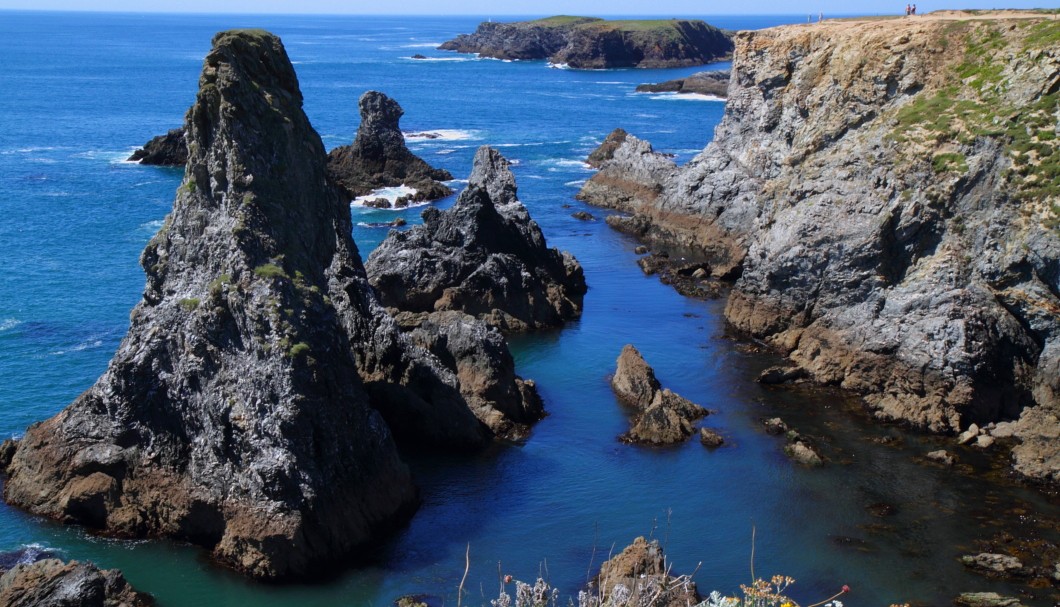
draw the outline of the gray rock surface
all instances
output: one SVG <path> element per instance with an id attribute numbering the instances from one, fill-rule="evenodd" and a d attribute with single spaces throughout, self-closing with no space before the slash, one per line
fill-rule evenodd
<path id="1" fill-rule="evenodd" d="M 127 160 L 147 165 L 172 166 L 184 166 L 187 161 L 188 151 L 185 140 L 183 127 L 171 130 L 165 134 L 154 137 L 141 148 L 137 149 Z"/>
<path id="2" fill-rule="evenodd" d="M 715 448 L 721 446 L 725 443 L 724 439 L 717 431 L 707 428 L 700 428 L 699 435 L 701 444 L 709 448 Z"/>
<path id="3" fill-rule="evenodd" d="M 58 415 L 25 431 L 7 467 L 4 499 L 40 515 L 131 537 L 168 536 L 210 547 L 216 560 L 257 578 L 279 579 L 312 577 L 336 565 L 408 515 L 416 503 L 416 491 L 396 449 L 393 434 L 419 446 L 470 449 L 483 447 L 492 435 L 463 397 L 456 374 L 401 332 L 371 289 L 352 239 L 349 206 L 326 179 L 326 157 L 322 143 L 305 116 L 295 74 L 279 38 L 260 30 L 233 30 L 215 36 L 186 125 L 191 156 L 171 214 L 141 256 L 147 279 L 142 302 L 132 312 L 130 329 L 106 371 L 96 384 Z"/>
<path id="4" fill-rule="evenodd" d="M 611 379 L 612 388 L 621 402 L 637 411 L 632 421 L 630 431 L 621 438 L 630 442 L 652 445 L 668 445 L 684 441 L 694 433 L 692 422 L 707 415 L 707 410 L 661 386 L 651 368 L 634 346 L 626 344 L 617 360 L 615 373 Z"/>
<path id="5" fill-rule="evenodd" d="M 1004 596 L 991 592 L 973 592 L 960 594 L 953 602 L 960 607 L 1022 607 L 1022 604 L 1018 598 Z"/>
<path id="6" fill-rule="evenodd" d="M 595 69 L 625 67 L 657 68 L 699 65 L 723 59 L 732 52 L 731 35 L 699 20 L 610 21 L 594 18 L 560 16 L 524 22 L 484 22 L 471 34 L 463 34 L 442 44 L 439 48 L 494 58 L 517 60 L 547 59 L 554 64 L 563 64 L 573 68 Z"/>
<path id="7" fill-rule="evenodd" d="M 351 145 L 337 147 L 328 154 L 328 170 L 330 178 L 343 190 L 350 199 L 368 194 L 375 189 L 405 185 L 418 191 L 412 197 L 412 201 L 428 201 L 448 196 L 453 191 L 440 181 L 451 180 L 452 176 L 447 170 L 434 168 L 408 150 L 398 123 L 404 112 L 398 103 L 381 92 L 369 91 L 361 96 L 358 103 L 361 120 L 355 139 Z"/>
<path id="8" fill-rule="evenodd" d="M 1020 576 L 1026 573 L 1023 563 L 1018 558 L 1009 555 L 990 553 L 981 553 L 976 555 L 966 555 L 961 557 L 962 564 L 969 568 L 985 574 L 1002 577 Z"/>
<path id="9" fill-rule="evenodd" d="M 74 561 L 67 563 L 57 559 L 45 559 L 30 563 L 17 565 L 6 571 L 0 570 L 0 605 L 7 607 L 147 607 L 155 603 L 150 596 L 136 591 L 117 570 L 100 570 L 92 564 Z"/>
<path id="10" fill-rule="evenodd" d="M 634 214 L 645 206 L 654 203 L 662 190 L 662 184 L 677 174 L 677 167 L 670 157 L 654 151 L 650 143 L 625 132 L 621 129 L 615 129 L 589 157 L 589 164 L 599 166 L 600 170 L 585 184 L 578 194 L 577 198 L 594 205 Z M 620 228 L 624 223 L 616 224 L 609 218 L 609 224 Z M 636 229 L 630 227 L 623 230 L 636 233 Z"/>
<path id="11" fill-rule="evenodd" d="M 586 286 L 581 267 L 571 254 L 548 248 L 543 234 L 517 196 L 517 187 L 507 161 L 496 150 L 483 146 L 477 152 L 468 185 L 452 208 L 442 211 L 430 207 L 423 212 L 424 223 L 403 232 L 392 231 L 368 259 L 365 269 L 385 305 L 396 312 L 426 313 L 434 311 L 459 310 L 475 316 L 506 333 L 537 330 L 558 326 L 580 315 Z"/>
<path id="12" fill-rule="evenodd" d="M 1026 37 L 1031 27 L 1009 28 L 1005 21 L 887 21 L 836 21 L 811 28 L 792 26 L 738 34 L 725 115 L 706 150 L 668 177 L 659 160 L 626 141 L 581 192 L 583 200 L 636 213 L 611 223 L 652 243 L 654 249 L 685 248 L 703 256 L 713 275 L 736 280 L 725 313 L 735 329 L 772 344 L 819 382 L 861 393 L 879 417 L 942 433 L 956 433 L 970 425 L 1016 419 L 1014 468 L 1032 479 L 1060 482 L 1060 233 L 1054 228 L 1060 203 L 1056 194 L 1033 185 L 1054 179 L 1050 161 L 1036 165 L 1024 159 L 1025 124 L 1054 125 L 1060 62 L 1058 50 Z M 960 76 L 962 62 L 975 50 L 1004 87 Z M 1055 138 L 1033 138 L 1025 146 L 1042 146 L 1044 157 L 1055 157 Z M 970 48 L 989 35 L 998 41 L 990 49 Z M 977 111 L 957 116 L 955 99 Z"/>
<path id="13" fill-rule="evenodd" d="M 686 94 L 700 94 L 723 98 L 727 96 L 730 74 L 730 70 L 709 71 L 699 72 L 683 78 L 671 80 L 659 83 L 637 85 L 636 91 L 657 93 L 662 92 L 672 92 Z"/>

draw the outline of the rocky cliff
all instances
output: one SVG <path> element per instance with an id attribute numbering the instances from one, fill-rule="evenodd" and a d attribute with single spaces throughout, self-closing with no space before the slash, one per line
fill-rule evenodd
<path id="1" fill-rule="evenodd" d="M 947 13 L 902 20 L 829 22 L 808 26 L 792 26 L 738 34 L 725 115 L 706 150 L 651 189 L 632 178 L 625 205 L 636 214 L 622 224 L 660 248 L 678 246 L 697 250 L 717 277 L 737 277 L 725 312 L 732 325 L 777 347 L 817 380 L 859 392 L 880 417 L 939 432 L 954 432 L 972 424 L 998 423 L 996 434 L 1014 437 L 1014 468 L 1030 478 L 1060 481 L 1060 238 L 1057 228 L 1060 198 L 1059 23 L 1026 13 L 978 14 Z M 629 164 L 635 176 L 651 174 L 659 159 L 618 148 L 612 162 Z M 618 183 L 605 167 L 583 193 Z"/>
<path id="2" fill-rule="evenodd" d="M 132 154 L 127 161 L 148 165 L 171 166 L 182 166 L 186 163 L 188 152 L 185 142 L 183 127 L 171 130 L 164 135 L 160 135 L 153 138 Z"/>
<path id="3" fill-rule="evenodd" d="M 20 563 L 6 571 L 0 570 L 0 605 L 7 607 L 147 607 L 155 603 L 150 596 L 136 591 L 117 570 L 101 570 L 90 563 L 68 562 L 50 558 L 28 563 Z"/>
<path id="4" fill-rule="evenodd" d="M 506 23 L 483 22 L 473 34 L 463 34 L 441 45 L 439 49 L 478 54 L 484 57 L 521 60 L 546 59 L 555 64 L 564 64 L 574 68 L 594 69 L 624 67 L 658 68 L 700 65 L 725 58 L 733 49 L 730 35 L 699 20 L 669 20 L 607 21 L 596 18 L 557 16 L 533 21 Z"/>
<path id="5" fill-rule="evenodd" d="M 483 146 L 477 150 L 469 183 L 452 208 L 445 211 L 429 208 L 423 212 L 424 224 L 403 232 L 393 231 L 369 257 L 366 267 L 370 280 L 386 306 L 396 312 L 420 314 L 446 310 L 459 310 L 477 317 L 506 332 L 526 331 L 557 326 L 580 315 L 586 285 L 581 267 L 571 254 L 548 248 L 543 234 L 517 196 L 517 186 L 507 161 L 494 149 Z"/>
<path id="6" fill-rule="evenodd" d="M 730 74 L 729 70 L 719 70 L 698 72 L 686 77 L 658 83 L 641 84 L 636 87 L 636 92 L 649 92 L 653 93 L 672 92 L 687 94 L 697 94 L 723 98 L 727 96 L 728 85 Z"/>
<path id="7" fill-rule="evenodd" d="M 368 91 L 361 96 L 358 103 L 361 120 L 354 142 L 350 145 L 333 149 L 328 156 L 328 170 L 331 177 L 346 193 L 349 198 L 367 195 L 374 189 L 404 185 L 417 191 L 412 196 L 413 201 L 434 200 L 449 195 L 453 191 L 439 181 L 452 179 L 452 175 L 443 169 L 435 169 L 407 149 L 398 121 L 404 112 L 397 102 L 377 91 Z"/>
<path id="8" fill-rule="evenodd" d="M 295 73 L 278 38 L 259 29 L 218 33 L 204 64 L 197 98 L 186 118 L 189 161 L 171 213 L 141 257 L 148 278 L 142 300 L 132 312 L 130 329 L 102 378 L 54 418 L 30 427 L 22 440 L 0 445 L 0 467 L 7 471 L 4 499 L 35 513 L 125 536 L 170 536 L 208 546 L 219 561 L 258 578 L 313 577 L 375 538 L 414 507 L 416 493 L 393 438 L 421 448 L 473 449 L 484 446 L 493 434 L 486 424 L 527 400 L 524 387 L 504 372 L 506 363 L 493 338 L 441 321 L 423 329 L 428 339 L 450 343 L 443 360 L 404 334 L 383 308 L 369 284 L 352 238 L 349 205 L 328 180 L 324 147 L 305 116 Z"/>

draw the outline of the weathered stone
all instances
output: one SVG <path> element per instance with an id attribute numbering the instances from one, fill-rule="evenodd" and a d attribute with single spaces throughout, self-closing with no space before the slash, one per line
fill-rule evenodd
<path id="1" fill-rule="evenodd" d="M 952 466 L 956 460 L 950 453 L 944 450 L 937 450 L 928 453 L 924 456 L 931 460 L 942 464 L 946 466 Z"/>
<path id="2" fill-rule="evenodd" d="M 789 430 L 789 426 L 779 417 L 777 418 L 772 418 L 763 420 L 763 424 L 765 427 L 767 433 L 771 435 L 777 435 L 786 434 Z"/>
<path id="3" fill-rule="evenodd" d="M 966 555 L 961 557 L 962 564 L 969 568 L 985 574 L 1006 577 L 1025 575 L 1026 571 L 1021 561 L 1017 558 L 1009 555 L 989 553 L 981 553 L 977 555 Z"/>
<path id="4" fill-rule="evenodd" d="M 649 541 L 642 537 L 638 537 L 620 553 L 602 564 L 595 583 L 605 604 L 627 604 L 623 602 L 607 602 L 622 596 L 657 596 L 651 604 L 655 607 L 685 607 L 701 602 L 695 584 L 686 576 L 674 576 L 657 539 Z"/>
<path id="5" fill-rule="evenodd" d="M 797 441 L 791 443 L 785 447 L 785 452 L 790 458 L 799 463 L 808 466 L 815 467 L 823 465 L 823 461 L 819 454 L 807 443 L 801 441 Z"/>
<path id="6" fill-rule="evenodd" d="M 655 376 L 653 369 L 648 365 L 639 352 L 633 345 L 627 344 L 623 348 L 617 362 L 616 371 L 611 380 L 611 385 L 618 398 L 624 403 L 639 410 L 645 410 L 651 405 L 656 393 L 661 390 L 661 385 Z"/>
<path id="7" fill-rule="evenodd" d="M 185 141 L 185 132 L 183 128 L 176 128 L 163 135 L 154 137 L 141 148 L 137 149 L 127 160 L 147 165 L 174 166 L 184 166 L 187 161 L 188 151 Z"/>
<path id="8" fill-rule="evenodd" d="M 600 170 L 585 183 L 577 195 L 578 199 L 594 205 L 630 213 L 636 213 L 654 202 L 662 190 L 664 184 L 677 173 L 677 167 L 669 156 L 655 152 L 650 143 L 618 129 L 610 134 L 600 146 L 589 155 L 589 163 L 597 166 Z M 625 230 L 636 235 L 637 227 Z"/>
<path id="9" fill-rule="evenodd" d="M 574 218 L 583 221 L 591 221 L 596 218 L 591 214 L 586 211 L 578 211 L 570 215 Z"/>
<path id="10" fill-rule="evenodd" d="M 328 155 L 328 176 L 340 186 L 349 199 L 368 194 L 375 189 L 405 185 L 416 190 L 412 201 L 430 201 L 450 195 L 453 191 L 439 181 L 453 179 L 447 170 L 433 168 L 407 148 L 399 124 L 403 111 L 399 104 L 382 93 L 370 90 L 361 96 L 358 104 L 361 121 L 353 144 L 333 149 Z M 382 208 L 390 208 L 388 202 Z"/>
<path id="11" fill-rule="evenodd" d="M 150 596 L 136 591 L 117 570 L 100 570 L 92 564 L 73 561 L 66 563 L 57 559 L 45 559 L 27 564 L 18 564 L 0 575 L 0 606 L 13 607 L 147 607 L 155 603 Z"/>
<path id="12" fill-rule="evenodd" d="M 493 149 L 484 146 L 478 150 L 467 189 L 461 193 L 455 205 L 444 212 L 431 207 L 423 212 L 424 223 L 403 232 L 392 232 L 369 257 L 366 266 L 371 282 L 387 307 L 400 311 L 417 312 L 460 310 L 481 319 L 507 333 L 555 327 L 580 315 L 586 287 L 581 267 L 571 254 L 548 248 L 543 234 L 517 196 L 516 184 L 507 161 Z"/>
<path id="13" fill-rule="evenodd" d="M 699 434 L 700 436 L 700 441 L 705 447 L 712 448 L 718 447 L 724 444 L 724 438 L 715 430 L 707 428 L 700 428 Z"/>
<path id="14" fill-rule="evenodd" d="M 793 382 L 808 377 L 808 373 L 802 368 L 791 366 L 775 366 L 765 370 L 758 376 L 757 381 L 762 384 L 771 385 L 787 383 Z"/>
<path id="15" fill-rule="evenodd" d="M 621 438 L 631 442 L 654 445 L 667 445 L 684 441 L 692 435 L 693 429 L 691 422 L 707 415 L 707 410 L 662 387 L 656 378 L 653 370 L 633 346 L 626 344 L 618 358 L 616 371 L 611 380 L 612 387 L 621 402 L 637 410 L 630 431 Z"/>
<path id="16" fill-rule="evenodd" d="M 991 592 L 981 592 L 977 593 L 964 593 L 958 596 L 953 602 L 960 607 L 1022 607 L 1020 600 L 1013 597 L 1007 597 Z"/>
<path id="17" fill-rule="evenodd" d="M 995 439 L 991 436 L 987 435 L 979 435 L 976 440 L 975 446 L 979 448 L 986 449 L 990 447 L 995 443 Z"/>
<path id="18" fill-rule="evenodd" d="M 958 436 L 957 441 L 958 444 L 968 444 L 975 440 L 979 436 L 980 432 L 979 426 L 973 423 L 964 431 Z"/>
<path id="19" fill-rule="evenodd" d="M 707 95 L 722 98 L 726 97 L 730 78 L 730 70 L 709 71 L 698 72 L 686 77 L 655 84 L 641 84 L 636 87 L 637 92 L 672 92 L 684 94 L 694 94 Z"/>

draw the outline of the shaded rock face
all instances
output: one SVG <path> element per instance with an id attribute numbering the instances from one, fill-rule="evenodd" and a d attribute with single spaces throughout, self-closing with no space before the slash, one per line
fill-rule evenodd
<path id="1" fill-rule="evenodd" d="M 553 63 L 581 69 L 595 69 L 625 67 L 658 68 L 699 65 L 723 59 L 731 53 L 733 47 L 730 35 L 699 20 L 667 20 L 630 22 L 610 21 L 594 18 L 555 17 L 533 21 L 506 23 L 482 22 L 473 34 L 463 34 L 441 45 L 439 49 L 478 54 L 483 57 L 516 60 L 547 59 Z"/>
<path id="2" fill-rule="evenodd" d="M 635 91 L 656 93 L 663 92 L 670 92 L 707 95 L 722 98 L 727 96 L 730 74 L 730 70 L 710 71 L 698 72 L 684 78 L 667 81 L 660 83 L 638 85 Z"/>
<path id="3" fill-rule="evenodd" d="M 188 151 L 185 140 L 183 127 L 171 130 L 164 135 L 154 137 L 141 148 L 136 150 L 127 160 L 147 165 L 172 166 L 184 166 L 187 161 Z"/>
<path id="4" fill-rule="evenodd" d="M 571 254 L 548 248 L 541 230 L 517 197 L 516 183 L 506 161 L 497 151 L 484 146 L 477 151 L 468 187 L 448 211 L 429 208 L 423 212 L 424 224 L 402 232 L 393 231 L 369 257 L 365 268 L 386 307 L 413 314 L 457 309 L 483 320 L 506 333 L 537 330 L 557 326 L 580 315 L 586 287 L 582 269 Z"/>
<path id="5" fill-rule="evenodd" d="M 1001 22 L 910 21 L 901 23 L 839 22 L 812 28 L 786 27 L 738 34 L 725 116 L 704 152 L 660 182 L 652 196 L 633 195 L 651 190 L 646 163 L 631 164 L 620 147 L 581 194 L 588 201 L 635 212 L 633 219 L 615 221 L 652 243 L 697 249 L 715 275 L 735 278 L 725 315 L 736 328 L 781 350 L 817 381 L 860 392 L 881 418 L 902 421 L 923 429 L 951 433 L 977 423 L 1016 419 L 1014 466 L 1033 479 L 1060 481 L 1060 234 L 1053 228 L 1058 198 L 1032 185 L 1050 180 L 1053 169 L 1025 160 L 1019 145 L 1043 146 L 1043 154 L 1055 155 L 1055 138 L 1028 135 L 1028 128 L 1054 129 L 1060 62 L 1056 49 L 1039 45 L 1027 33 L 1054 26 L 1045 21 L 1015 28 Z M 966 56 L 974 50 L 998 77 L 989 83 L 967 78 Z M 987 50 L 974 45 L 989 36 L 997 42 Z M 975 112 L 951 116 L 956 107 L 975 107 Z"/>
<path id="6" fill-rule="evenodd" d="M 258 29 L 218 33 L 204 64 L 198 96 L 186 118 L 190 157 L 171 215 L 140 258 L 148 278 L 141 303 L 132 311 L 130 328 L 104 375 L 71 405 L 51 419 L 29 428 L 10 459 L 3 497 L 10 503 L 61 521 L 81 523 L 123 536 L 171 536 L 209 547 L 217 560 L 255 577 L 274 579 L 314 576 L 372 540 L 411 511 L 417 496 L 385 420 L 416 420 L 396 427 L 417 443 L 465 449 L 483 446 L 491 435 L 460 394 L 457 378 L 429 353 L 411 343 L 379 303 L 366 278 L 352 239 L 349 206 L 327 182 L 324 146 L 304 115 L 296 76 L 279 39 Z"/>
<path id="7" fill-rule="evenodd" d="M 621 438 L 637 444 L 666 445 L 684 441 L 694 433 L 692 422 L 708 414 L 707 410 L 668 390 L 662 388 L 652 369 L 633 345 L 625 345 L 618 359 L 616 371 L 611 380 L 612 387 L 621 402 L 637 411 L 629 432 Z"/>
<path id="8" fill-rule="evenodd" d="M 46 559 L 27 564 L 19 564 L 6 571 L 0 571 L 0 605 L 11 607 L 145 607 L 155 604 L 151 596 L 135 591 L 118 570 L 100 570 L 92 564 L 74 561 L 67 563 L 57 559 Z"/>
<path id="9" fill-rule="evenodd" d="M 524 380 L 516 375 L 514 362 L 505 339 L 496 329 L 477 319 L 460 311 L 445 311 L 421 315 L 408 315 L 399 320 L 410 323 L 410 340 L 431 353 L 456 375 L 461 394 L 476 417 L 498 437 L 513 440 L 525 438 L 529 434 L 530 426 L 545 415 L 542 401 L 532 380 Z"/>
<path id="10" fill-rule="evenodd" d="M 331 178 L 351 198 L 367 195 L 374 189 L 405 185 L 418 191 L 411 198 L 415 201 L 435 200 L 450 195 L 453 191 L 439 181 L 452 180 L 452 175 L 443 169 L 435 169 L 408 150 L 398 123 L 404 112 L 397 102 L 377 91 L 368 91 L 361 96 L 358 104 L 361 120 L 354 142 L 350 145 L 333 149 L 328 155 L 328 171 Z"/>
<path id="11" fill-rule="evenodd" d="M 649 604 L 645 602 L 630 603 L 628 599 L 634 597 L 657 597 L 650 604 L 654 607 L 682 607 L 698 604 L 700 600 L 695 583 L 686 576 L 672 574 L 671 568 L 667 563 L 658 540 L 649 541 L 642 537 L 638 537 L 620 553 L 602 564 L 596 583 L 602 598 L 601 605 Z"/>

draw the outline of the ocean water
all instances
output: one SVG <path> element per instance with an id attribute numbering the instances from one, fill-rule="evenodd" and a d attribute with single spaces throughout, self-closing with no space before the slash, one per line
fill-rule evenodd
<path id="1" fill-rule="evenodd" d="M 131 582 L 166 605 L 388 605 L 401 594 L 429 594 L 435 604 L 455 605 L 466 549 L 471 556 L 465 604 L 485 604 L 495 596 L 499 573 L 530 581 L 542 574 L 569 596 L 602 561 L 640 534 L 661 539 L 676 572 L 695 573 L 700 589 L 732 593 L 750 580 L 752 529 L 756 535 L 754 567 L 759 576 L 780 573 L 797 578 L 791 593 L 805 606 L 850 585 L 845 605 L 946 604 L 960 591 L 1021 589 L 964 572 L 957 558 L 1004 531 L 1058 541 L 1058 503 L 1003 479 L 988 484 L 973 468 L 942 469 L 925 464 L 921 455 L 951 442 L 870 424 L 857 401 L 825 390 L 765 389 L 751 379 L 774 361 L 725 332 L 722 301 L 692 301 L 639 272 L 632 240 L 608 229 L 602 220 L 582 222 L 569 217 L 577 209 L 605 215 L 574 200 L 580 184 L 593 173 L 581 161 L 614 127 L 621 126 L 685 163 L 706 145 L 723 112 L 724 102 L 634 93 L 635 84 L 671 79 L 702 69 L 581 71 L 550 69 L 542 62 L 501 62 L 436 51 L 434 45 L 477 26 L 478 18 L 290 17 L 123 15 L 0 12 L 0 436 L 18 435 L 30 424 L 56 413 L 99 377 L 128 326 L 128 315 L 144 287 L 137 257 L 170 208 L 182 171 L 123 163 L 134 147 L 182 123 L 213 33 L 232 27 L 263 27 L 281 35 L 300 78 L 307 113 L 329 148 L 351 141 L 357 125 L 356 99 L 366 90 L 380 89 L 403 104 L 403 129 L 441 133 L 439 139 L 410 138 L 409 145 L 427 161 L 465 179 L 477 145 L 492 144 L 513 161 L 521 197 L 553 246 L 572 251 L 584 266 L 590 288 L 583 318 L 558 331 L 511 340 L 521 375 L 537 380 L 549 414 L 522 445 L 499 446 L 472 458 L 409 458 L 425 501 L 411 523 L 357 566 L 323 583 L 287 586 L 257 584 L 213 565 L 204 550 L 167 541 L 120 541 L 51 523 L 0 504 L 0 552 L 35 543 L 69 557 L 121 568 Z M 669 388 L 716 411 L 703 424 L 721 430 L 729 445 L 710 452 L 694 441 L 669 449 L 644 449 L 617 442 L 629 420 L 610 392 L 607 378 L 623 343 L 635 343 Z M 783 455 L 783 440 L 764 434 L 759 419 L 779 415 L 820 442 L 829 464 L 820 470 L 797 467 Z M 415 224 L 421 208 L 390 212 L 354 207 L 355 239 L 365 256 L 386 236 L 386 228 L 370 227 L 400 215 Z M 806 21 L 796 16 L 708 18 L 718 26 L 737 29 Z M 987 470 L 1000 464 L 957 448 L 963 459 Z M 1027 605 L 1052 605 L 1047 590 L 1035 590 Z M 893 516 L 874 517 L 872 505 L 894 505 Z"/>

